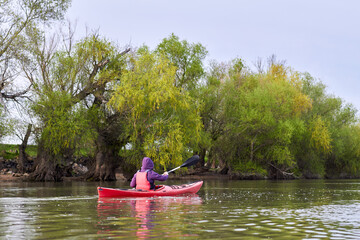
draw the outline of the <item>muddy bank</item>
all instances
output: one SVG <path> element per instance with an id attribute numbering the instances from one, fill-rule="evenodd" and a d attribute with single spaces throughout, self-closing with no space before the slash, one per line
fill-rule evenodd
<path id="1" fill-rule="evenodd" d="M 189 180 L 204 180 L 208 179 L 231 180 L 263 180 L 268 179 L 267 177 L 259 174 L 253 173 L 249 173 L 233 172 L 230 170 L 225 171 L 222 169 L 211 169 L 204 167 L 200 168 L 196 168 L 190 167 L 187 172 L 176 172 L 170 174 L 169 179 L 180 180 L 184 179 Z M 30 159 L 27 163 L 27 171 L 21 174 L 17 168 L 17 164 L 16 160 L 6 160 L 0 157 L 0 181 L 31 181 L 29 177 L 32 171 L 32 168 L 34 164 L 33 159 Z M 62 181 L 86 181 L 85 177 L 87 172 L 89 168 L 88 166 L 90 162 L 89 159 L 77 159 L 66 164 L 62 166 L 63 176 Z M 130 181 L 134 173 L 123 173 L 121 169 L 116 169 L 116 177 L 117 181 Z"/>
<path id="2" fill-rule="evenodd" d="M 174 180 L 195 180 L 193 181 L 202 180 L 211 180 L 215 179 L 222 180 L 226 180 L 233 179 L 228 175 L 224 175 L 216 173 L 208 172 L 207 173 L 203 173 L 198 175 L 193 174 L 175 175 L 171 175 L 170 174 L 169 179 Z M 26 174 L 12 173 L 6 173 L 4 174 L 0 174 L 0 181 L 5 182 L 18 182 L 22 181 L 23 182 L 30 181 L 28 178 L 29 174 L 25 173 Z M 64 176 L 63 181 L 69 182 L 67 181 L 86 181 L 84 177 L 82 176 L 78 176 L 76 177 L 65 177 Z M 130 179 L 126 178 L 123 174 L 119 173 L 116 174 L 117 181 L 128 182 L 132 179 Z"/>
<path id="3" fill-rule="evenodd" d="M 220 180 L 237 179 L 236 175 L 221 174 L 215 171 L 194 170 L 190 169 L 189 172 L 181 174 L 170 174 L 169 179 L 176 180 L 197 180 L 216 179 Z M 15 173 L 8 169 L 2 169 L 0 172 L 0 181 L 6 182 L 7 181 L 14 181 L 12 182 L 21 181 L 29 181 L 29 173 L 25 173 L 23 174 L 19 173 Z M 84 174 L 79 174 L 79 172 L 74 176 L 64 176 L 63 181 L 86 181 L 84 175 L 87 172 L 83 172 Z M 129 174 L 124 174 L 118 171 L 117 170 L 116 177 L 117 181 L 130 182 L 131 178 Z M 252 175 L 248 175 L 246 178 L 242 177 L 242 179 L 261 179 L 255 177 Z"/>
<path id="4" fill-rule="evenodd" d="M 0 181 L 3 182 L 9 182 L 24 181 L 24 177 L 23 175 L 7 174 L 1 174 L 0 177 Z"/>

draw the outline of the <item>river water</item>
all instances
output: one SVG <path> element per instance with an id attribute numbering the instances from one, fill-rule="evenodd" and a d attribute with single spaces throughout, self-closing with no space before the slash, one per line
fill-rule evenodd
<path id="1" fill-rule="evenodd" d="M 0 239 L 144 239 L 148 238 L 199 239 L 261 239 L 265 238 L 276 239 L 360 239 L 360 180 L 305 180 L 283 181 L 248 181 L 206 180 L 198 194 L 189 196 L 118 199 L 98 199 L 96 187 L 100 185 L 106 187 L 127 188 L 129 183 L 118 182 L 106 183 L 69 182 L 59 183 L 28 183 L 0 182 Z M 167 184 L 178 184 L 192 182 L 188 180 L 182 181 L 168 181 Z"/>

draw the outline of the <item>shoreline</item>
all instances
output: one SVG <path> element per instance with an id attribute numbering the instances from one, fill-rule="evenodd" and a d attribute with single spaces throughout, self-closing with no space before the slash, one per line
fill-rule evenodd
<path id="1" fill-rule="evenodd" d="M 211 173 L 207 174 L 201 174 L 197 175 L 191 174 L 192 175 L 174 176 L 170 176 L 169 179 L 174 180 L 194 180 L 215 179 L 228 180 L 230 179 L 229 175 L 223 175 L 214 173 Z M 0 174 L 0 182 L 33 182 L 29 180 L 27 180 L 28 174 L 23 174 L 23 175 L 16 173 L 12 173 L 10 174 Z M 63 180 L 64 182 L 79 181 L 85 181 L 83 177 L 79 176 L 80 177 L 64 177 Z M 126 179 L 123 174 L 118 174 L 117 172 L 116 176 L 117 180 L 116 181 L 128 182 L 129 180 Z"/>
<path id="2" fill-rule="evenodd" d="M 276 181 L 276 179 L 263 178 L 259 178 L 253 175 L 247 175 L 247 177 L 237 178 L 230 175 L 225 175 L 217 173 L 211 172 L 205 172 L 207 173 L 193 174 L 195 173 L 179 176 L 170 176 L 168 180 L 227 180 L 256 180 L 267 180 Z M 22 175 L 18 173 L 13 173 L 11 174 L 0 174 L 0 182 L 34 182 L 27 179 L 29 174 L 24 174 Z M 338 179 L 336 180 L 349 179 L 360 179 L 360 178 L 298 178 L 294 179 L 278 179 L 279 181 L 290 180 L 308 179 L 309 180 L 333 180 Z M 67 182 L 86 181 L 82 175 L 77 177 L 64 177 L 62 182 Z M 123 174 L 117 173 L 116 175 L 117 181 L 125 182 L 129 182 L 129 180 L 125 178 Z"/>

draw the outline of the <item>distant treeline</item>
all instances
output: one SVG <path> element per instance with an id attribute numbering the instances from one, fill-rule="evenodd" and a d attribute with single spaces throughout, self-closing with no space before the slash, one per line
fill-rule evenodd
<path id="1" fill-rule="evenodd" d="M 118 46 L 96 32 L 89 34 L 78 40 L 73 39 L 74 33 L 70 23 L 68 29 L 52 36 L 43 34 L 50 29 L 42 24 L 61 20 L 70 2 L 66 0 L 6 1 L 0 7 L 0 11 L 6 18 L 0 18 L 0 88 L 1 94 L 0 137 L 16 133 L 22 137 L 23 143 L 20 149 L 19 166 L 25 166 L 27 140 L 32 136 L 36 139 L 37 155 L 31 174 L 32 180 L 45 181 L 60 181 L 63 175 L 61 166 L 83 153 L 93 160 L 86 178 L 93 180 L 115 180 L 115 169 L 120 167 L 124 172 L 134 171 L 140 165 L 142 157 L 147 156 L 153 159 L 158 170 L 165 170 L 178 165 L 185 159 L 193 154 L 200 154 L 201 160 L 197 167 L 218 168 L 225 174 L 243 173 L 279 178 L 304 177 L 308 178 L 339 177 L 360 177 L 360 129 L 355 107 L 327 93 L 325 85 L 307 73 L 297 72 L 273 56 L 265 61 L 258 61 L 254 67 L 248 66 L 240 57 L 225 63 L 214 61 L 204 64 L 208 52 L 201 43 L 189 43 L 173 34 L 163 40 L 153 49 L 143 46 L 125 48 Z M 16 121 L 9 118 L 6 110 L 11 104 L 18 104 L 22 119 Z M 27 80 L 29 87 L 19 91 L 15 79 L 21 77 Z"/>

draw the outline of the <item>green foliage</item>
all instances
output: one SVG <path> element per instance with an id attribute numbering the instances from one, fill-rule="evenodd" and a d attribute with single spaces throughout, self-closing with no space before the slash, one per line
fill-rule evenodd
<path id="1" fill-rule="evenodd" d="M 223 155 L 215 150 L 217 141 L 223 141 L 222 136 L 224 134 L 225 122 L 225 118 L 223 112 L 223 103 L 225 91 L 223 91 L 224 85 L 224 81 L 228 79 L 228 72 L 233 71 L 237 74 L 241 74 L 243 64 L 239 58 L 233 62 L 237 63 L 233 65 L 238 67 L 236 68 L 224 63 L 218 63 L 214 61 L 210 62 L 210 67 L 202 84 L 198 88 L 197 96 L 201 104 L 200 114 L 203 124 L 203 133 L 201 138 L 200 147 L 208 153 L 209 162 L 216 163 L 219 155 Z"/>
<path id="2" fill-rule="evenodd" d="M 179 164 L 195 151 L 203 153 L 208 160 L 244 172 L 266 174 L 269 166 L 281 171 L 300 172 L 306 177 L 360 176 L 360 129 L 356 109 L 339 98 L 326 93 L 326 86 L 307 73 L 301 74 L 282 64 L 271 62 L 268 68 L 257 73 L 251 71 L 240 58 L 224 63 L 211 62 L 207 72 L 204 68 L 204 61 L 208 51 L 199 43 L 189 43 L 173 34 L 162 40 L 153 52 L 145 45 L 126 59 L 117 46 L 96 34 L 89 35 L 77 42 L 68 41 L 61 50 L 55 41 L 45 44 L 48 40 L 37 26 L 39 22 L 47 24 L 63 18 L 71 0 L 43 0 L 35 1 L 25 0 L 15 1 L 1 1 L 0 14 L 5 17 L 0 18 L 0 70 L 2 77 L 0 81 L 2 96 L 10 98 L 5 92 L 9 90 L 21 67 L 33 85 L 33 110 L 40 123 L 37 129 L 40 133 L 39 139 L 46 151 L 61 158 L 68 153 L 94 154 L 94 142 L 103 137 L 106 151 L 118 152 L 121 147 L 121 155 L 137 162 L 145 155 L 153 158 L 157 167 L 168 168 Z M 8 132 L 10 124 L 0 107 L 0 138 Z"/>
<path id="3" fill-rule="evenodd" d="M 5 117 L 2 110 L 3 110 L 2 106 L 0 104 L 0 141 L 1 139 L 5 134 L 6 132 L 6 130 Z"/>
<path id="4" fill-rule="evenodd" d="M 38 22 L 49 24 L 51 21 L 63 19 L 65 12 L 70 5 L 71 0 L 36 0 L 38 1 L 30 0 L 7 0 L 0 3 L 0 10 L 2 17 L 0 20 L 0 57 L 8 51 L 13 51 L 15 46 L 13 44 L 20 38 L 24 37 L 25 30 L 33 29 Z"/>
<path id="5" fill-rule="evenodd" d="M 174 66 L 176 66 L 176 71 L 175 86 L 184 88 L 189 90 L 194 89 L 197 85 L 200 79 L 204 74 L 203 61 L 208 53 L 204 46 L 198 43 L 191 44 L 184 40 L 180 41 L 179 37 L 178 37 L 171 33 L 170 37 L 163 39 L 161 43 L 156 47 L 156 52 L 160 53 L 166 56 Z"/>
<path id="6" fill-rule="evenodd" d="M 323 156 L 314 150 L 313 149 L 309 149 L 304 151 L 303 150 L 301 158 L 298 159 L 298 163 L 301 168 L 302 175 L 306 178 L 322 178 L 324 177 L 326 172 L 325 165 L 325 160 Z"/>
<path id="7" fill-rule="evenodd" d="M 341 170 L 340 174 L 343 173 L 347 174 L 347 176 L 360 176 L 360 125 L 352 125 L 351 126 L 347 126 L 343 128 L 339 131 L 341 141 L 336 141 L 336 145 L 334 147 L 336 150 L 337 155 L 333 155 L 333 159 L 335 166 L 338 171 Z"/>
<path id="8" fill-rule="evenodd" d="M 16 128 L 14 119 L 10 117 L 9 118 L 9 114 L 5 114 L 5 109 L 1 107 L 3 106 L 0 103 L 0 141 L 1 141 L 3 137 L 10 135 L 13 133 L 15 128 Z"/>
<path id="9" fill-rule="evenodd" d="M 96 88 L 101 86 L 116 79 L 122 70 L 123 61 L 112 43 L 93 34 L 77 42 L 72 48 L 60 50 L 54 53 L 51 59 L 51 62 L 40 62 L 37 64 L 47 64 L 49 75 L 50 73 L 49 79 L 35 82 L 35 88 L 39 91 L 45 92 L 48 91 L 61 91 L 66 92 L 81 101 L 85 95 L 79 93 L 87 89 L 89 93 L 95 93 Z M 91 84 L 96 86 L 91 88 Z"/>
<path id="10" fill-rule="evenodd" d="M 29 79 L 33 84 L 37 98 L 35 103 L 33 109 L 41 124 L 40 129 L 41 133 L 40 141 L 46 151 L 60 158 L 66 153 L 73 154 L 77 151 L 80 153 L 81 149 L 87 148 L 87 153 L 93 153 L 95 140 L 97 135 L 97 130 L 106 123 L 106 114 L 109 114 L 102 104 L 109 98 L 108 90 L 116 79 L 118 79 L 124 64 L 124 59 L 113 44 L 105 39 L 103 39 L 96 34 L 92 34 L 75 43 L 71 42 L 63 49 L 50 53 L 39 51 L 42 47 L 41 42 L 34 51 L 37 61 L 37 66 L 43 66 L 30 75 Z"/>
<path id="11" fill-rule="evenodd" d="M 45 148 L 53 154 L 58 155 L 65 154 L 70 149 L 75 149 L 78 143 L 87 132 L 88 126 L 87 119 L 83 117 L 86 113 L 85 110 L 82 106 L 74 105 L 74 99 L 68 94 L 63 92 L 55 91 L 43 96 L 33 107 L 35 112 L 40 118 L 41 123 L 43 124 L 41 138 Z"/>
<path id="12" fill-rule="evenodd" d="M 290 148 L 293 136 L 297 129 L 302 127 L 302 123 L 297 117 L 311 108 L 311 102 L 300 90 L 293 82 L 298 80 L 297 73 L 292 72 L 281 65 L 272 65 L 269 69 L 267 73 L 261 74 L 238 73 L 234 76 L 229 75 L 231 80 L 226 82 L 223 90 L 227 93 L 224 96 L 224 112 L 226 120 L 226 129 L 227 135 L 231 140 L 225 142 L 231 144 L 230 157 L 236 159 L 242 159 L 259 164 L 266 168 L 269 163 L 277 164 L 286 167 L 293 167 L 296 162 Z"/>
<path id="13" fill-rule="evenodd" d="M 261 166 L 254 162 L 250 161 L 245 162 L 237 161 L 234 165 L 233 169 L 240 172 L 250 174 L 259 174 L 263 176 L 265 176 L 267 175 L 267 171 Z"/>
<path id="14" fill-rule="evenodd" d="M 339 174 L 346 174 L 343 176 L 349 176 L 358 172 L 358 165 L 360 158 L 357 157 L 355 147 L 358 141 L 356 135 L 355 127 L 358 122 L 356 115 L 356 110 L 350 105 L 344 105 L 342 100 L 326 93 L 326 86 L 322 83 L 311 77 L 309 74 L 305 73 L 302 79 L 303 83 L 302 88 L 304 93 L 308 95 L 312 101 L 312 109 L 302 116 L 307 130 L 299 134 L 293 142 L 294 152 L 300 168 L 306 177 L 322 177 L 326 175 L 327 177 L 340 176 Z M 355 129 L 350 133 L 349 129 Z"/>
<path id="15" fill-rule="evenodd" d="M 210 110 L 207 106 L 202 105 L 210 102 L 204 99 L 206 92 L 210 94 L 211 89 L 206 90 L 206 86 L 202 85 L 205 75 L 205 70 L 203 64 L 203 62 L 208 52 L 207 52 L 206 48 L 199 43 L 190 43 L 185 40 L 181 40 L 172 33 L 169 37 L 162 40 L 155 50 L 155 53 L 161 54 L 167 57 L 171 64 L 176 67 L 174 86 L 182 89 L 182 91 L 188 91 L 189 95 L 194 98 L 193 104 L 195 104 L 194 108 L 197 108 L 201 104 L 199 111 L 204 127 L 204 131 L 200 131 L 200 140 L 198 146 L 194 148 L 200 153 L 202 159 L 204 158 L 203 154 L 206 152 L 206 148 L 210 146 L 211 142 L 211 134 L 207 124 L 208 122 L 205 111 Z M 204 106 L 208 109 L 204 110 Z"/>
<path id="16" fill-rule="evenodd" d="M 188 93 L 174 86 L 176 68 L 162 55 L 149 52 L 143 49 L 137 58 L 133 60 L 133 65 L 132 70 L 123 74 L 120 80 L 120 84 L 114 88 L 114 92 L 109 102 L 109 106 L 120 113 L 128 113 L 125 124 L 130 137 L 133 155 L 134 159 L 141 159 L 144 155 L 148 156 L 161 165 L 166 167 L 171 164 L 179 164 L 183 160 L 182 156 L 189 156 L 189 147 L 194 146 L 199 141 L 201 125 L 200 119 L 198 115 L 198 107 Z"/>
<path id="17" fill-rule="evenodd" d="M 33 19 L 37 19 L 41 21 L 46 21 L 62 19 L 64 16 L 65 11 L 67 10 L 70 5 L 71 1 L 72 0 L 36 0 L 38 1 L 30 0 L 22 0 L 20 4 L 24 8 L 26 13 L 31 13 Z"/>
<path id="18" fill-rule="evenodd" d="M 66 10 L 70 5 L 71 0 L 39 0 L 35 1 L 31 0 L 5 0 L 0 2 L 0 86 L 1 98 L 12 101 L 24 95 L 28 90 L 24 89 L 19 91 L 13 90 L 20 88 L 15 85 L 15 81 L 25 68 L 32 68 L 30 52 L 32 51 L 32 39 L 40 40 L 42 36 L 39 23 L 43 26 L 51 22 L 63 19 Z M 5 124 L 1 115 L 0 117 L 0 138 L 6 133 L 4 130 Z M 5 103 L 5 101 L 0 102 Z"/>
<path id="19" fill-rule="evenodd" d="M 310 122 L 310 129 L 309 129 L 311 133 L 310 145 L 315 148 L 319 151 L 321 151 L 325 153 L 330 153 L 331 151 L 331 139 L 328 127 L 324 121 L 322 120 L 321 116 L 317 116 L 311 121 Z"/>

